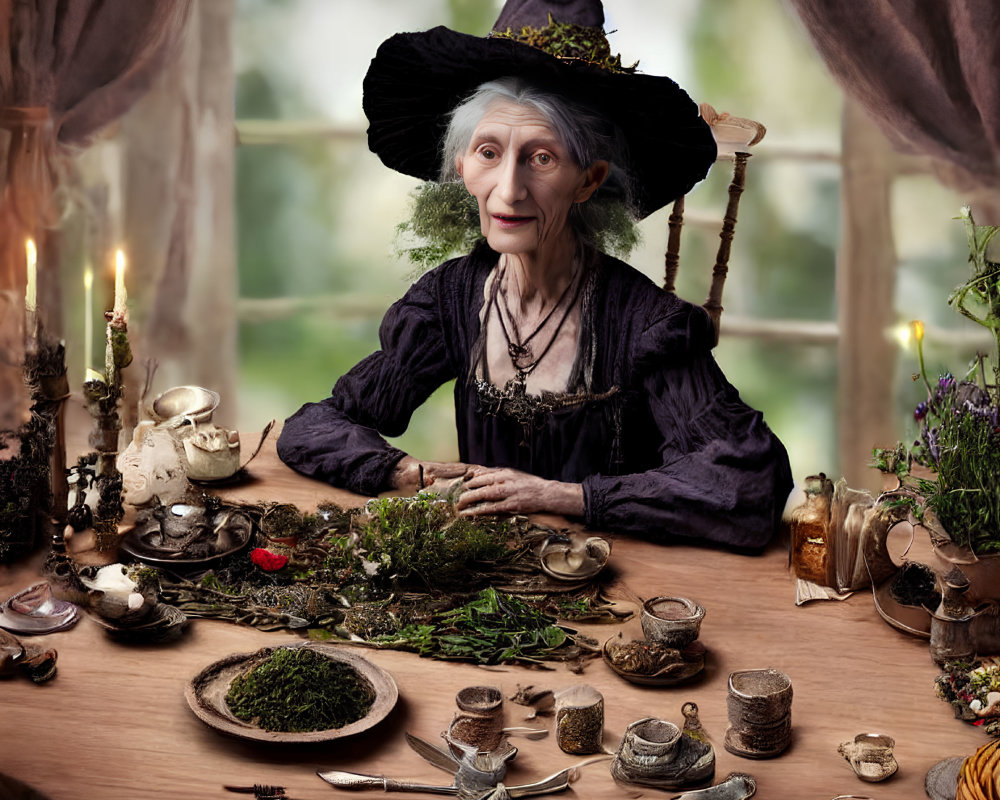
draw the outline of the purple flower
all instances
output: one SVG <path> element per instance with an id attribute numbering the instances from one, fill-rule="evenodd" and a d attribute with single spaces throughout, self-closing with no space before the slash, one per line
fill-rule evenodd
<path id="1" fill-rule="evenodd" d="M 938 385 L 941 390 L 947 391 L 951 389 L 955 386 L 955 379 L 950 373 L 946 373 L 938 378 Z"/>
<path id="2" fill-rule="evenodd" d="M 929 407 L 927 401 L 921 401 L 916 407 L 914 411 L 914 418 L 919 421 L 925 418 L 927 414 Z"/>

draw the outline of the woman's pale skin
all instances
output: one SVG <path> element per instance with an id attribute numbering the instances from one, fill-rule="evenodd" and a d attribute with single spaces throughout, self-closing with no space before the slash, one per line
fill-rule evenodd
<path id="1" fill-rule="evenodd" d="M 457 171 L 478 204 L 482 231 L 492 249 L 501 254 L 499 267 L 505 276 L 504 290 L 513 319 L 507 320 L 524 336 L 535 330 L 558 302 L 576 275 L 576 240 L 566 220 L 573 205 L 587 200 L 608 175 L 608 163 L 600 160 L 584 169 L 577 166 L 544 116 L 535 109 L 505 100 L 492 104 L 475 129 L 465 153 L 456 160 Z M 393 484 L 396 489 L 411 490 L 442 480 L 465 477 L 465 486 L 456 506 L 462 514 L 552 512 L 576 517 L 584 513 L 582 484 L 548 480 L 518 470 L 444 462 L 425 462 L 406 455 L 393 472 Z M 576 305 L 560 327 L 547 354 L 527 377 L 526 391 L 537 396 L 543 391 L 564 392 L 576 353 L 580 314 Z M 516 374 L 495 314 L 489 317 L 487 360 L 491 380 L 500 387 Z M 551 339 L 562 315 L 558 311 L 536 336 L 542 347 Z"/>

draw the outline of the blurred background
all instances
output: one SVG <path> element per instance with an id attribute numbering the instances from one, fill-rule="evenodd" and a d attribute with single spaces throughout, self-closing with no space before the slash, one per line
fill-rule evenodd
<path id="1" fill-rule="evenodd" d="M 249 434 L 328 394 L 337 378 L 375 348 L 380 317 L 413 278 L 412 266 L 394 253 L 395 227 L 406 218 L 414 180 L 386 169 L 366 147 L 361 81 L 378 44 L 393 33 L 444 25 L 480 36 L 488 32 L 502 3 L 493 0 L 238 0 L 195 3 L 182 72 L 165 76 L 122 120 L 80 156 L 77 190 L 91 210 L 68 214 L 67 233 L 62 262 L 62 298 L 71 375 L 83 375 L 81 291 L 82 268 L 96 241 L 122 240 L 130 253 L 130 297 L 137 355 L 159 360 L 154 390 L 195 382 L 224 392 L 218 418 Z M 967 276 L 967 246 L 957 212 L 970 199 L 942 186 L 919 159 L 894 155 L 879 130 L 843 97 L 790 7 L 776 0 L 605 0 L 612 49 L 645 72 L 672 76 L 699 102 L 764 123 L 768 131 L 750 161 L 730 263 L 717 359 L 746 402 L 759 409 L 788 448 L 796 479 L 821 471 L 860 486 L 877 482 L 866 464 L 872 447 L 914 436 L 912 409 L 922 397 L 913 345 L 905 336 L 909 319 L 927 321 L 927 369 L 962 371 L 983 339 L 946 304 L 947 293 Z M 732 170 L 721 162 L 687 198 L 677 294 L 698 304 L 706 300 Z M 187 281 L 185 329 L 156 339 L 142 335 L 176 283 L 161 211 L 175 197 L 173 169 L 188 169 L 190 187 L 212 203 L 187 221 L 201 259 Z M 458 456 L 449 385 L 418 412 L 398 445 L 421 458 L 445 460 Z M 177 92 L 200 103 L 211 86 L 234 93 L 233 118 L 186 120 L 197 144 L 194 167 L 166 157 L 165 131 L 178 122 Z M 641 222 L 643 242 L 629 261 L 662 284 L 669 208 Z M 96 305 L 108 307 L 108 274 L 100 269 Z M 137 393 L 142 371 L 139 360 L 130 369 Z M 206 189 L 211 169 L 231 165 Z M 104 227 L 93 223 L 93 206 L 103 208 Z"/>

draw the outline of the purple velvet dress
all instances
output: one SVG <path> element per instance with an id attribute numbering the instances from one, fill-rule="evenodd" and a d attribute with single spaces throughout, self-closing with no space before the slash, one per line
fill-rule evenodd
<path id="1" fill-rule="evenodd" d="M 567 392 L 538 397 L 491 385 L 485 372 L 480 320 L 485 283 L 499 256 L 483 244 L 469 255 L 446 263 L 423 276 L 385 315 L 380 330 L 381 348 L 340 378 L 327 400 L 305 405 L 286 421 L 277 448 L 282 461 L 301 473 L 368 496 L 388 489 L 389 475 L 404 453 L 381 438 L 402 434 L 415 410 L 443 383 L 453 378 L 460 459 L 466 463 L 517 468 L 546 478 L 583 483 L 586 524 L 595 529 L 639 533 L 657 538 L 687 537 L 752 549 L 767 545 L 776 530 L 792 482 L 786 451 L 757 412 L 744 404 L 712 358 L 713 327 L 705 311 L 661 290 L 640 272 L 609 256 L 595 253 L 588 268 L 581 298 L 580 345 Z"/>

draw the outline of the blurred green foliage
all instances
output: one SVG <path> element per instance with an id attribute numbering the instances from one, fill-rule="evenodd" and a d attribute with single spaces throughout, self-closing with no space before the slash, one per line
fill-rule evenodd
<path id="1" fill-rule="evenodd" d="M 392 254 L 394 228 L 408 216 L 406 196 L 417 183 L 389 171 L 366 150 L 360 79 L 379 42 L 397 31 L 427 29 L 439 23 L 480 36 L 490 29 L 501 4 L 498 0 L 368 0 L 237 0 L 237 119 L 331 119 L 358 132 L 356 139 L 314 137 L 283 144 L 240 147 L 237 164 L 237 202 L 240 290 L 242 298 L 285 298 L 295 306 L 283 316 L 244 315 L 240 328 L 242 428 L 257 429 L 270 417 L 285 418 L 305 402 L 323 398 L 339 376 L 376 347 L 381 312 L 405 291 L 410 267 Z M 677 0 L 690 74 L 683 83 L 692 96 L 724 111 L 762 121 L 769 128 L 764 144 L 837 152 L 842 97 L 788 7 L 776 0 Z M 728 317 L 826 321 L 836 320 L 835 252 L 839 236 L 839 164 L 829 161 L 785 160 L 760 153 L 750 160 L 724 297 L 723 332 Z M 794 474 L 837 473 L 835 415 L 837 359 L 836 346 L 737 338 L 723 335 L 715 356 L 745 401 L 758 408 L 789 449 Z M 904 321 L 941 306 L 963 270 L 961 230 L 950 231 L 945 223 L 929 237 L 900 242 L 899 314 Z M 723 163 L 688 197 L 677 291 L 683 297 L 699 304 L 706 298 L 732 171 Z M 457 457 L 450 386 L 442 387 L 418 413 L 398 445 L 422 458 L 445 459 Z M 644 242 L 630 263 L 662 283 L 668 208 L 640 223 Z M 897 204 L 912 219 L 941 216 L 942 189 L 920 187 L 919 198 L 933 198 L 918 208 L 908 199 Z M 897 398 L 901 422 L 914 403 L 906 366 L 899 369 Z M 623 30 L 614 35 L 622 52 L 644 61 Z M 616 12 L 640 0 L 617 0 Z M 935 356 L 934 342 L 926 342 L 929 360 Z M 700 224 L 703 216 L 717 218 L 717 224 Z M 949 349 L 940 360 L 956 363 Z"/>

